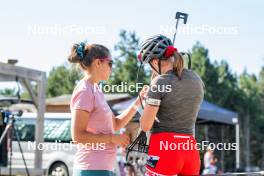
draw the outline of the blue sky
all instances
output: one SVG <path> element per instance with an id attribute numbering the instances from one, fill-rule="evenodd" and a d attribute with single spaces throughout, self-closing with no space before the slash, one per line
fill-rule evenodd
<path id="1" fill-rule="evenodd" d="M 123 0 L 114 0 L 108 1 L 98 0 L 94 1 L 82 0 L 47 0 L 43 1 L 29 0 L 19 1 L 9 0 L 1 2 L 0 11 L 0 19 L 1 23 L 0 32 L 0 62 L 6 62 L 7 58 L 14 58 L 19 59 L 18 65 L 49 72 L 53 66 L 57 66 L 66 62 L 71 47 L 73 43 L 86 39 L 91 43 L 98 43 L 103 44 L 113 50 L 114 44 L 118 42 L 118 35 L 121 29 L 132 30 L 136 31 L 141 40 L 155 34 L 162 33 L 172 38 L 175 22 L 174 16 L 176 11 L 183 11 L 189 14 L 188 29 L 197 30 L 206 27 L 212 31 L 205 30 L 201 32 L 186 33 L 182 32 L 177 34 L 176 47 L 180 50 L 185 51 L 190 50 L 196 41 L 200 41 L 203 45 L 209 49 L 209 55 L 212 60 L 218 60 L 225 59 L 230 64 L 232 72 L 241 73 L 245 68 L 250 73 L 257 74 L 262 66 L 264 66 L 264 52 L 263 43 L 264 39 L 263 30 L 264 32 L 263 13 L 264 1 L 258 0 L 236 0 L 230 1 L 226 0 L 218 1 L 202 0 L 198 1 L 182 0 L 135 0 L 131 1 Z M 53 32 L 49 31 L 44 32 L 49 28 L 53 28 Z M 169 29 L 173 32 L 168 33 L 165 29 Z M 216 33 L 215 30 L 222 30 Z"/>

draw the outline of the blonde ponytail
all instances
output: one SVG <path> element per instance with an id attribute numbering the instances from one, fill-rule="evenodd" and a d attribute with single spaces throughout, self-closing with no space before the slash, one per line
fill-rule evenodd
<path id="1" fill-rule="evenodd" d="M 173 70 L 180 80 L 181 80 L 182 76 L 182 74 L 184 67 L 184 61 L 181 55 L 176 51 L 175 51 L 173 55 L 174 55 L 173 68 Z"/>

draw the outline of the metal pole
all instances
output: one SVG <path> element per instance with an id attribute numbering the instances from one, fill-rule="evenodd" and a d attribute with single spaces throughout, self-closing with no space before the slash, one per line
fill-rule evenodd
<path id="1" fill-rule="evenodd" d="M 239 133 L 239 123 L 236 123 L 235 128 L 236 126 L 236 142 L 237 146 L 236 155 L 236 169 L 239 169 L 240 167 L 240 148 Z"/>
<path id="2" fill-rule="evenodd" d="M 174 46 L 176 38 L 177 31 L 179 22 L 179 19 L 177 19 L 176 26 L 176 30 L 174 34 L 173 42 L 173 46 Z"/>
<path id="3" fill-rule="evenodd" d="M 177 20 L 176 23 L 176 29 L 174 34 L 173 43 L 173 47 L 175 42 L 178 26 L 179 20 L 182 19 L 183 19 L 183 23 L 186 24 L 187 22 L 188 14 L 180 12 L 176 12 L 175 20 L 176 19 Z"/>

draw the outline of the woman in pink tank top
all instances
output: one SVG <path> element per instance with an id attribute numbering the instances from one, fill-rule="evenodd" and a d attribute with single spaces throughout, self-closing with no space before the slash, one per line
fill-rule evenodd
<path id="1" fill-rule="evenodd" d="M 89 176 L 90 175 L 96 176 L 103 175 L 101 176 L 113 175 L 113 170 L 116 158 L 116 146 L 126 147 L 129 143 L 129 139 L 126 135 L 118 134 L 114 134 L 114 132 L 124 127 L 132 118 L 136 112 L 136 107 L 141 103 L 138 99 L 123 113 L 115 118 L 104 97 L 104 95 L 98 86 L 99 81 L 108 80 L 112 70 L 112 59 L 109 50 L 104 46 L 97 44 L 87 44 L 83 42 L 74 45 L 71 51 L 71 54 L 68 59 L 70 63 L 76 63 L 80 66 L 84 73 L 84 78 L 80 80 L 73 91 L 70 105 L 72 116 L 71 130 L 73 142 L 77 144 L 77 152 L 74 160 L 73 175 Z"/>

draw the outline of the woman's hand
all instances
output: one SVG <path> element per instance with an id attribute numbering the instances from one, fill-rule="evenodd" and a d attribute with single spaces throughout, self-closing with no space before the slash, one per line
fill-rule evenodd
<path id="1" fill-rule="evenodd" d="M 159 75 L 155 72 L 152 72 L 151 80 L 152 80 L 157 76 Z"/>
<path id="2" fill-rule="evenodd" d="M 120 146 L 124 148 L 129 144 L 129 137 L 127 135 L 123 134 L 119 135 L 121 134 L 113 134 L 111 138 L 111 142 Z"/>
<path id="3" fill-rule="evenodd" d="M 142 98 L 140 99 L 145 99 L 147 95 L 149 88 L 150 87 L 146 85 L 145 84 L 139 94 L 139 96 Z M 140 105 L 140 101 L 139 97 L 137 97 L 135 105 L 136 104 L 138 107 Z"/>
<path id="4" fill-rule="evenodd" d="M 138 106 L 140 106 L 141 102 L 140 103 L 140 99 L 141 98 L 137 97 L 136 101 L 132 103 L 132 105 L 126 110 L 116 117 L 114 115 L 112 119 L 114 130 L 116 131 L 120 129 L 125 127 L 131 119 L 135 116 Z M 140 92 L 139 96 L 141 96 L 142 99 L 146 97 L 148 90 L 148 86 L 143 86 L 142 90 Z M 116 139 L 115 142 L 117 142 L 118 143 Z M 119 141 L 120 143 L 120 140 Z"/>

